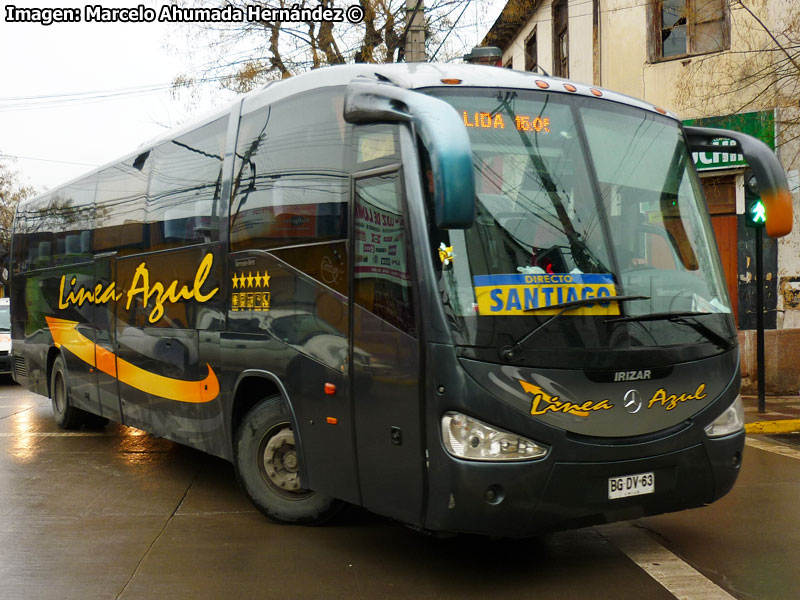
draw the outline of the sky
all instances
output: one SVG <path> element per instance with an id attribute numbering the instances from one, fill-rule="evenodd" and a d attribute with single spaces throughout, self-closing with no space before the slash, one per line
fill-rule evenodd
<path id="1" fill-rule="evenodd" d="M 22 0 L 1 3 L 0 26 L 0 160 L 9 165 L 7 157 L 17 157 L 10 166 L 19 173 L 22 183 L 35 186 L 39 191 L 52 188 L 133 151 L 142 143 L 232 100 L 232 94 L 217 94 L 214 100 L 205 100 L 190 111 L 185 100 L 172 98 L 169 84 L 177 74 L 191 71 L 201 60 L 165 49 L 165 41 L 179 39 L 176 25 L 167 23 L 56 23 L 50 24 L 9 22 L 7 7 L 42 8 L 55 5 L 83 8 L 84 4 Z M 157 9 L 164 0 L 99 0 L 103 7 L 134 7 L 139 4 Z M 484 34 L 498 12 L 499 8 L 483 18 L 488 24 L 474 27 L 476 40 Z M 477 4 L 473 18 L 479 18 Z"/>
<path id="2" fill-rule="evenodd" d="M 46 26 L 35 23 L 8 23 L 5 12 L 0 17 L 0 155 L 18 157 L 11 166 L 19 172 L 23 181 L 40 189 L 50 188 L 132 151 L 141 143 L 179 124 L 186 116 L 185 106 L 170 97 L 168 84 L 189 62 L 186 58 L 167 52 L 163 47 L 168 25 L 157 23 L 58 23 Z M 33 8 L 49 5 L 24 0 L 15 2 L 16 6 Z M 104 6 L 126 6 L 120 2 L 105 0 Z M 145 93 L 142 88 L 160 87 L 161 91 Z M 136 88 L 143 92 L 119 94 Z M 156 3 L 138 0 L 152 7 Z"/>

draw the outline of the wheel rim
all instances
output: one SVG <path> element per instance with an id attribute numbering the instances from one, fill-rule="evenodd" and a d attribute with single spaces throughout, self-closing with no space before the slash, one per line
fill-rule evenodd
<path id="1" fill-rule="evenodd" d="M 57 373 L 55 380 L 53 392 L 53 400 L 57 414 L 63 414 L 66 408 L 66 395 L 64 381 L 61 373 Z"/>
<path id="2" fill-rule="evenodd" d="M 299 466 L 294 436 L 289 423 L 282 423 L 271 429 L 264 437 L 261 443 L 259 452 L 261 473 L 265 481 L 276 491 L 288 499 L 299 500 L 310 496 L 314 492 L 300 487 Z"/>

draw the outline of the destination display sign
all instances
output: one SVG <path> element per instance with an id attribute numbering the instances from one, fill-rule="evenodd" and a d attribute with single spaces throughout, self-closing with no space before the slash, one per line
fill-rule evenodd
<path id="1" fill-rule="evenodd" d="M 532 274 L 482 275 L 473 277 L 474 290 L 478 306 L 478 314 L 482 316 L 491 315 L 515 315 L 532 314 L 525 312 L 535 309 L 537 315 L 558 314 L 563 308 L 548 308 L 567 302 L 597 298 L 597 303 L 566 311 L 563 315 L 619 315 L 619 307 L 617 302 L 604 302 L 602 298 L 617 295 L 612 274 L 543 273 L 545 274 Z"/>
<path id="2" fill-rule="evenodd" d="M 550 133 L 550 118 L 541 116 L 521 115 L 512 116 L 499 113 L 494 114 L 490 112 L 469 111 L 462 111 L 462 116 L 465 126 L 469 128 L 492 129 L 501 130 L 508 129 L 526 132 L 546 133 Z"/>

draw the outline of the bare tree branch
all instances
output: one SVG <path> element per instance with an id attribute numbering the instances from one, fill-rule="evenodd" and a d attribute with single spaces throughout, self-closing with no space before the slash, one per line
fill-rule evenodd
<path id="1" fill-rule="evenodd" d="M 185 45 L 172 42 L 175 52 L 186 52 L 186 45 L 195 48 L 198 55 L 208 57 L 197 73 L 177 75 L 175 79 L 176 89 L 216 78 L 223 87 L 240 92 L 255 88 L 271 79 L 285 78 L 311 68 L 354 62 L 372 63 L 402 61 L 407 30 L 405 0 L 357 0 L 363 12 L 362 22 L 301 20 L 292 22 L 286 19 L 271 18 L 277 13 L 266 11 L 323 8 L 341 10 L 352 3 L 345 4 L 340 0 L 247 0 L 169 0 L 180 6 L 217 8 L 228 5 L 247 13 L 247 6 L 257 6 L 264 20 L 229 23 L 198 23 L 185 25 L 186 34 Z M 454 27 L 453 16 L 463 12 L 470 3 L 485 0 L 428 0 L 424 7 L 426 43 L 433 50 Z"/>

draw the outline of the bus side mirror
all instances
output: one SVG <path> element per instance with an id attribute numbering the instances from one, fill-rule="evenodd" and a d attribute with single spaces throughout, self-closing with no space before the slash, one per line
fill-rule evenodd
<path id="1" fill-rule="evenodd" d="M 433 175 L 433 188 L 435 223 L 441 229 L 467 229 L 472 226 L 475 215 L 475 189 L 471 145 L 462 119 L 453 107 L 441 100 L 421 93 L 374 81 L 354 81 L 348 85 L 345 96 L 344 119 L 352 124 L 383 122 L 411 122 L 429 154 Z"/>
<path id="2" fill-rule="evenodd" d="M 792 199 L 785 173 L 774 152 L 763 142 L 747 134 L 723 129 L 696 127 L 684 127 L 691 152 L 717 152 L 722 151 L 742 154 L 755 175 L 758 186 L 758 191 L 764 204 L 766 220 L 764 224 L 767 234 L 772 237 L 780 237 L 791 233 L 793 222 Z M 723 146 L 715 145 L 711 142 L 720 138 L 734 140 L 734 145 Z"/>

